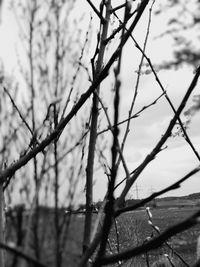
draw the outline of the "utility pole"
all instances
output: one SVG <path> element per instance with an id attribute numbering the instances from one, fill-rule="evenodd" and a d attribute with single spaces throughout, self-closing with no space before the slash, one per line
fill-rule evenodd
<path id="1" fill-rule="evenodd" d="M 136 182 L 134 190 L 136 193 L 136 199 L 139 199 L 139 191 L 143 191 L 142 190 L 138 185 Z"/>

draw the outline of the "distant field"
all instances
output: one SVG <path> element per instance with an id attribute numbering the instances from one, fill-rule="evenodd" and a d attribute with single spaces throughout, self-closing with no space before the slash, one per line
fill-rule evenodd
<path id="1" fill-rule="evenodd" d="M 156 202 L 158 208 L 159 207 L 164 207 L 169 206 L 167 207 L 183 206 L 181 207 L 190 206 L 199 206 L 200 208 L 200 200 L 198 199 L 187 199 L 175 198 L 177 199 L 172 199 L 166 200 L 168 199 L 162 199 Z"/>
<path id="2" fill-rule="evenodd" d="M 119 231 L 120 249 L 122 250 L 127 248 L 133 246 L 139 245 L 143 243 L 146 237 L 151 236 L 152 232 L 152 227 L 148 224 L 147 220 L 147 215 L 145 210 L 139 210 L 141 211 L 132 212 L 125 214 L 118 219 Z M 169 243 L 177 253 L 179 253 L 190 266 L 193 263 L 196 256 L 196 240 L 200 233 L 200 225 L 198 225 L 186 231 L 181 233 L 169 240 Z M 162 231 L 186 218 L 198 209 L 195 207 L 185 207 L 181 208 L 161 208 L 151 209 L 153 217 L 153 221 L 154 225 L 158 226 L 160 229 Z M 150 263 L 157 259 L 162 255 L 166 253 L 172 256 L 174 263 L 176 263 L 176 266 L 185 266 L 183 263 L 182 265 L 180 261 L 169 249 L 165 244 L 160 249 L 153 251 L 149 252 L 149 259 Z M 131 260 L 133 265 L 130 265 L 130 260 L 123 266 L 146 266 L 145 255 L 142 255 L 136 259 Z M 115 233 L 114 228 L 111 235 L 112 244 L 116 243 Z M 154 236 L 158 236 L 157 235 L 154 231 Z M 115 251 L 116 253 L 116 246 Z"/>
<path id="3" fill-rule="evenodd" d="M 127 213 L 117 219 L 117 224 L 119 235 L 119 247 L 120 251 L 124 249 L 142 244 L 146 238 L 152 234 L 152 227 L 148 224 L 148 220 L 146 210 L 137 210 L 139 211 Z M 182 233 L 181 233 L 169 240 L 169 244 L 173 247 L 176 252 L 180 254 L 189 265 L 193 263 L 196 256 L 196 240 L 200 232 L 200 225 L 198 225 Z M 183 220 L 196 211 L 197 208 L 185 207 L 181 208 L 177 208 L 151 209 L 153 217 L 153 223 L 159 227 L 161 231 Z M 77 229 L 72 229 L 69 235 L 71 242 L 69 241 L 67 246 L 68 253 L 70 250 L 72 262 L 70 262 L 70 266 L 76 266 L 77 262 L 77 255 L 78 251 L 81 247 L 81 240 L 82 228 L 84 217 L 79 215 L 74 222 L 72 228 L 76 225 Z M 172 256 L 174 263 L 176 263 L 176 267 L 180 267 L 184 266 L 172 252 L 164 245 L 163 247 L 158 249 L 159 250 L 149 252 L 149 258 L 150 264 L 164 254 L 167 253 Z M 129 266 L 142 267 L 146 266 L 146 259 L 144 254 L 134 259 L 126 262 L 122 266 Z M 112 250 L 112 253 L 116 253 L 117 249 L 116 234 L 115 227 L 113 227 L 109 238 L 108 253 Z M 69 265 L 70 254 L 68 254 L 67 260 Z M 111 266 L 119 266 L 117 263 Z M 158 236 L 157 235 L 154 231 L 154 236 Z"/>
<path id="4" fill-rule="evenodd" d="M 148 236 L 151 236 L 153 229 L 148 223 L 148 217 L 145 210 L 138 210 L 135 212 L 129 212 L 117 218 L 117 227 L 119 234 L 119 251 L 142 244 Z M 64 253 L 63 266 L 75 267 L 78 263 L 81 255 L 82 247 L 83 226 L 84 222 L 84 215 L 72 215 L 70 225 L 68 231 L 65 232 L 65 237 L 66 243 L 64 247 Z M 200 233 L 200 225 L 198 225 L 182 233 L 181 233 L 169 240 L 169 243 L 177 253 L 179 253 L 190 266 L 193 263 L 196 255 L 196 241 L 197 237 Z M 160 228 L 161 231 L 183 220 L 196 211 L 197 207 L 174 207 L 170 208 L 152 208 L 151 210 L 153 217 L 153 223 Z M 55 250 L 54 243 L 53 217 L 51 221 L 50 216 L 42 216 L 45 218 L 41 222 L 41 229 L 42 247 L 40 248 L 41 252 L 41 260 L 50 267 L 54 267 L 54 252 Z M 181 264 L 177 257 L 164 245 L 163 247 L 148 253 L 150 263 L 157 259 L 162 255 L 166 253 L 172 256 L 174 263 L 176 263 L 176 267 L 181 267 L 186 265 Z M 113 226 L 111 233 L 109 237 L 109 242 L 107 250 L 108 253 L 117 253 L 117 243 L 115 227 Z M 139 267 L 147 266 L 145 254 L 124 263 L 123 266 L 132 267 L 132 266 Z M 154 232 L 154 237 L 158 234 Z M 111 266 L 120 266 L 116 264 Z M 95 213 L 94 218 L 95 220 L 96 215 Z M 42 238 L 44 231 L 46 231 Z"/>

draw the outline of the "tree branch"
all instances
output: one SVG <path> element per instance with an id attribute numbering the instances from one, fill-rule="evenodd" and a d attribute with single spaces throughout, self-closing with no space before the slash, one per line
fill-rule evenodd
<path id="1" fill-rule="evenodd" d="M 125 44 L 129 38 L 132 32 L 137 24 L 145 9 L 149 1 L 150 0 L 144 0 L 139 7 L 138 10 L 137 14 L 133 22 L 127 31 L 123 39 L 123 40 L 113 54 L 108 62 L 93 83 L 86 92 L 82 94 L 78 102 L 74 106 L 65 118 L 61 121 L 59 123 L 56 129 L 46 138 L 37 146 L 33 149 L 27 154 L 22 157 L 16 162 L 15 162 L 9 166 L 9 167 L 2 171 L 0 171 L 0 182 L 2 179 L 2 183 L 6 178 L 7 177 L 12 176 L 15 172 L 23 166 L 25 165 L 34 157 L 39 153 L 43 151 L 51 142 L 61 134 L 68 122 L 72 119 L 87 100 L 90 96 L 95 90 L 96 88 L 108 75 L 109 70 L 112 65 L 118 57 L 121 49 Z"/>
<path id="2" fill-rule="evenodd" d="M 176 122 L 184 108 L 189 98 L 197 83 L 198 79 L 200 75 L 200 67 L 198 67 L 197 71 L 188 89 L 179 106 L 174 116 L 169 124 L 167 129 L 162 137 L 155 147 L 153 149 L 150 154 L 149 153 L 141 164 L 136 170 L 132 177 L 128 180 L 127 181 L 125 186 L 118 200 L 118 204 L 120 207 L 120 205 L 123 201 L 130 188 L 136 180 L 141 173 L 149 163 L 149 162 L 153 160 L 171 134 L 171 132 Z"/>
<path id="3" fill-rule="evenodd" d="M 20 257 L 25 259 L 27 261 L 32 264 L 34 264 L 35 267 L 47 267 L 47 266 L 37 260 L 33 258 L 28 255 L 27 255 L 18 249 L 7 245 L 3 243 L 0 243 L 0 249 L 3 249 L 16 255 Z"/>
<path id="4" fill-rule="evenodd" d="M 200 171 L 200 166 L 199 166 L 195 168 L 183 177 L 176 182 L 169 186 L 164 189 L 154 193 L 148 197 L 144 199 L 138 203 L 134 205 L 131 205 L 127 207 L 116 210 L 115 215 L 116 217 L 123 213 L 128 211 L 132 211 L 138 208 L 143 206 L 147 203 L 148 203 L 152 200 L 159 196 L 164 194 L 165 193 L 169 191 L 174 190 L 180 187 L 181 183 L 182 183 L 188 179 L 190 177 Z"/>
<path id="5" fill-rule="evenodd" d="M 94 5 L 90 0 L 86 0 L 89 4 L 93 10 L 100 19 L 102 24 L 105 24 L 106 22 L 105 18 L 102 16 L 102 15 L 97 9 Z"/>
<path id="6" fill-rule="evenodd" d="M 161 246 L 164 242 L 178 233 L 190 228 L 200 222 L 199 221 L 200 211 L 199 211 L 184 221 L 173 226 L 169 228 L 156 238 L 150 241 L 143 245 L 133 248 L 129 249 L 117 254 L 103 257 L 100 262 L 100 264 L 105 265 L 117 262 L 120 260 L 126 260 L 131 258 L 142 254 L 148 251 L 153 250 Z"/>

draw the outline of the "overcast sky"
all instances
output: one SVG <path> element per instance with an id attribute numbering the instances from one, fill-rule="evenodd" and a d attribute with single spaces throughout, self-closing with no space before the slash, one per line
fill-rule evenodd
<path id="1" fill-rule="evenodd" d="M 197 166 L 198 162 L 195 156 L 182 137 L 170 138 L 167 144 L 168 148 L 161 152 L 151 164 L 146 168 L 137 181 L 139 198 L 144 197 L 156 190 L 159 190 L 180 178 L 192 169 Z M 143 112 L 140 117 L 132 121 L 131 128 L 125 149 L 125 157 L 130 171 L 134 170 L 152 149 L 164 132 L 173 114 L 166 100 L 163 98 L 154 106 Z M 127 117 L 135 84 L 136 76 L 140 55 L 130 40 L 123 54 L 123 61 L 121 77 L 122 83 L 121 89 L 123 93 L 120 110 L 122 119 Z M 0 30 L 1 41 L 0 44 L 0 56 L 7 70 L 10 72 L 15 71 L 16 63 L 17 26 L 14 18 L 6 8 L 4 8 Z M 194 74 L 192 68 L 185 66 L 176 71 L 170 71 L 162 70 L 157 73 L 171 99 L 175 106 L 178 106 L 192 79 Z M 160 63 L 164 59 L 168 59 L 172 57 L 172 42 L 169 37 L 155 40 L 155 36 L 162 32 L 166 22 L 166 18 L 152 17 L 152 23 L 150 37 L 147 47 L 147 55 L 150 56 L 152 63 Z M 150 103 L 161 94 L 161 90 L 157 84 L 153 75 L 143 75 L 140 86 L 137 103 L 134 112 L 137 112 L 141 108 Z M 200 174 L 197 174 L 184 183 L 180 189 L 169 193 L 166 195 L 184 195 L 199 192 L 199 184 Z M 200 154 L 200 137 L 199 130 L 200 114 L 198 113 L 193 119 L 188 132 L 191 138 Z M 94 187 L 94 194 L 95 200 L 102 198 L 105 194 L 107 178 L 100 172 Z M 85 25 L 88 25 L 91 8 L 87 6 L 86 0 L 79 0 L 78 7 L 74 12 L 75 16 L 80 15 L 80 10 L 85 11 Z M 134 35 L 141 44 L 144 39 L 144 29 L 148 20 L 144 18 L 138 26 Z M 129 196 L 136 197 L 135 186 L 130 192 Z M 119 180 L 125 175 L 121 168 L 119 174 Z M 197 87 L 194 94 L 200 92 Z M 105 82 L 103 87 L 107 87 Z M 96 23 L 94 18 L 93 24 Z"/>

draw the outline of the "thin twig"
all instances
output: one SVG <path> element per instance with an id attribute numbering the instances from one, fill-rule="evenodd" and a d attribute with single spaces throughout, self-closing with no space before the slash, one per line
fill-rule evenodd
<path id="1" fill-rule="evenodd" d="M 131 36 L 131 38 L 134 42 L 137 49 L 138 48 L 143 55 L 147 61 L 154 75 L 156 80 L 160 87 L 163 92 L 165 92 L 165 89 L 164 88 L 156 72 L 150 59 L 145 53 L 139 45 L 133 36 Z M 200 162 L 200 156 L 199 154 L 192 143 L 182 122 L 179 116 L 178 121 L 180 125 L 181 129 L 183 132 L 185 139 L 191 148 L 198 159 Z M 165 97 L 168 102 L 174 113 L 176 113 L 176 110 L 173 104 L 167 94 L 165 93 Z"/>
<path id="2" fill-rule="evenodd" d="M 0 249 L 3 249 L 16 255 L 24 259 L 28 262 L 32 264 L 36 267 L 47 267 L 47 266 L 35 259 L 30 256 L 25 254 L 25 253 L 18 249 L 7 245 L 8 244 L 0 243 Z"/>
<path id="3" fill-rule="evenodd" d="M 99 262 L 104 254 L 106 249 L 106 242 L 108 238 L 113 219 L 114 209 L 114 189 L 117 175 L 118 167 L 117 163 L 118 149 L 117 150 L 118 142 L 119 129 L 117 125 L 119 118 L 119 113 L 120 95 L 121 81 L 119 77 L 120 75 L 121 70 L 122 54 L 123 46 L 121 46 L 119 52 L 119 56 L 117 65 L 115 69 L 114 68 L 115 81 L 115 85 L 114 108 L 114 124 L 115 126 L 113 130 L 113 142 L 111 150 L 112 158 L 111 176 L 108 184 L 107 201 L 105 209 L 105 217 L 103 225 L 103 234 L 101 239 L 100 246 L 98 253 L 93 266 L 99 267 L 102 265 Z M 126 6 L 124 12 L 124 22 L 126 22 L 129 14 L 130 12 L 130 7 L 127 2 L 127 0 L 126 1 Z M 121 35 L 121 43 L 122 43 L 125 37 L 125 27 L 123 27 Z"/>
<path id="4" fill-rule="evenodd" d="M 144 48 L 142 49 L 139 45 L 135 38 L 134 38 L 132 34 L 131 33 L 131 38 L 134 42 L 137 49 L 138 48 L 141 53 L 142 53 L 142 57 L 146 59 L 154 75 L 156 80 L 158 83 L 160 87 L 164 94 L 165 91 L 166 92 L 155 70 L 154 69 L 153 65 L 151 62 L 150 58 L 146 56 Z M 178 121 L 183 132 L 185 139 L 190 146 L 194 153 L 200 162 L 200 156 L 196 149 L 195 148 L 189 137 L 185 128 L 184 127 L 182 122 L 180 118 L 178 118 Z M 173 104 L 167 94 L 165 92 L 165 97 L 170 105 L 174 113 L 176 113 L 176 109 L 174 108 Z M 151 20 L 151 17 L 152 7 L 155 1 L 153 1 L 152 5 L 149 11 L 149 15 L 148 30 L 149 28 Z M 114 13 L 116 17 L 117 17 L 120 22 L 121 23 L 122 23 L 116 14 Z M 139 74 L 140 72 L 140 66 L 139 68 Z"/>
<path id="5" fill-rule="evenodd" d="M 122 162 L 126 176 L 127 177 L 129 178 L 130 175 L 129 172 L 127 165 L 124 158 L 122 150 L 121 150 L 118 138 L 117 139 L 117 147 L 119 154 L 120 158 L 122 161 Z M 107 119 L 108 123 L 108 128 L 112 133 L 114 137 L 114 126 L 112 126 L 107 110 L 103 102 L 99 96 L 98 95 L 98 99 L 103 109 Z M 116 125 L 118 126 L 121 124 L 119 123 Z"/>
<path id="6" fill-rule="evenodd" d="M 126 7 L 126 3 L 124 3 L 114 8 L 112 8 L 112 13 L 113 13 L 118 10 L 122 8 Z"/>
<path id="7" fill-rule="evenodd" d="M 83 244 L 83 253 L 87 249 L 91 241 L 92 223 L 92 214 L 93 192 L 93 176 L 94 168 L 95 152 L 97 137 L 97 130 L 99 113 L 98 110 L 99 103 L 97 95 L 99 94 L 100 90 L 100 83 L 96 89 L 93 95 L 92 103 L 91 118 L 91 123 L 89 141 L 88 154 L 87 158 L 86 173 L 86 213 L 84 225 Z M 94 72 L 94 79 L 99 74 L 103 66 L 103 64 L 106 48 L 104 41 L 107 37 L 111 13 L 110 12 L 110 0 L 105 3 L 106 10 L 105 15 L 105 22 L 102 26 L 102 31 L 100 36 L 99 51 L 95 69 Z"/>
<path id="8" fill-rule="evenodd" d="M 109 70 L 115 61 L 119 56 L 119 52 L 121 48 L 125 45 L 130 36 L 132 32 L 135 28 L 143 13 L 149 1 L 150 0 L 144 0 L 140 5 L 136 16 L 134 20 L 131 25 L 127 31 L 123 40 L 116 49 L 107 63 L 98 76 L 94 81 L 92 84 L 85 93 L 83 93 L 78 101 L 73 107 L 66 117 L 61 121 L 59 123 L 56 129 L 48 136 L 37 146 L 28 153 L 19 159 L 19 160 L 12 164 L 4 170 L 0 172 L 0 180 L 4 180 L 11 175 L 12 175 L 19 169 L 23 166 L 25 165 L 34 157 L 39 153 L 43 151 L 54 139 L 58 137 L 68 123 L 76 114 L 88 99 L 93 92 L 94 92 L 96 88 L 108 75 Z"/>
<path id="9" fill-rule="evenodd" d="M 92 2 L 90 0 L 86 0 L 89 4 L 93 10 L 97 15 L 100 19 L 102 24 L 105 24 L 106 22 L 105 18 L 102 16 L 101 12 L 99 12 Z"/>
<path id="10" fill-rule="evenodd" d="M 119 23 L 121 24 L 117 27 L 119 28 L 116 28 L 110 36 L 105 40 L 104 41 L 106 44 L 110 42 L 111 40 L 115 38 L 116 34 L 120 32 L 124 27 L 127 23 L 132 17 L 135 13 L 135 12 L 131 14 L 129 14 L 129 15 L 126 19 L 126 21 Z"/>
<path id="11" fill-rule="evenodd" d="M 132 112 L 135 104 L 138 92 L 140 81 L 142 65 L 143 65 L 144 58 L 143 53 L 139 64 L 139 69 L 137 77 L 135 86 L 135 90 L 132 101 L 128 116 L 128 118 L 131 117 Z M 155 2 L 155 0 L 154 0 L 151 5 L 151 6 L 149 10 L 149 17 L 148 22 L 145 39 L 144 41 L 143 50 L 144 52 L 146 49 L 147 43 L 149 35 L 151 22 L 152 9 Z M 121 149 L 123 152 L 125 144 L 128 134 L 130 130 L 130 120 L 128 120 L 127 125 L 125 131 L 125 132 L 121 145 Z M 119 157 L 118 164 L 120 164 L 120 159 Z"/>
<path id="12" fill-rule="evenodd" d="M 196 74 L 195 74 L 191 83 L 188 89 L 179 106 L 174 116 L 170 122 L 167 128 L 167 129 L 157 144 L 153 149 L 150 154 L 148 154 L 144 160 L 138 168 L 130 179 L 126 181 L 126 184 L 118 200 L 119 204 L 123 202 L 126 195 L 133 184 L 141 173 L 146 167 L 155 157 L 167 140 L 171 135 L 172 129 L 173 129 L 175 125 L 187 102 L 197 83 L 198 79 L 200 75 L 200 66 L 197 70 Z"/>
<path id="13" fill-rule="evenodd" d="M 82 48 L 81 51 L 78 61 L 78 66 L 72 78 L 72 80 L 70 84 L 71 87 L 69 93 L 64 107 L 62 113 L 60 121 L 61 120 L 64 118 L 64 115 L 70 101 L 71 95 L 73 91 L 77 77 L 78 77 L 78 74 L 80 70 L 81 63 L 84 53 L 85 49 L 89 39 L 89 32 L 91 27 L 92 17 L 90 17 L 90 21 L 88 27 L 88 29 L 85 36 L 85 40 Z"/>
<path id="14" fill-rule="evenodd" d="M 146 209 L 148 216 L 148 222 L 156 233 L 159 235 L 161 234 L 160 228 L 156 225 L 153 222 L 152 217 L 152 213 L 151 213 L 149 208 L 146 208 Z M 185 266 L 190 267 L 188 264 L 179 253 L 177 253 L 169 243 L 170 242 L 165 241 L 164 243 L 172 252 L 174 254 L 180 259 Z M 172 267 L 175 267 L 172 261 L 169 256 L 167 257 Z"/>
<path id="15" fill-rule="evenodd" d="M 149 104 L 145 106 L 144 106 L 138 111 L 133 115 L 128 118 L 124 120 L 119 122 L 118 125 L 118 126 L 126 122 L 127 122 L 132 119 L 137 118 L 139 117 L 140 113 L 144 112 L 143 111 L 156 104 L 159 99 L 164 96 L 165 93 L 163 93 L 160 95 L 154 100 Z M 114 127 L 114 125 L 109 126 L 111 125 L 109 125 L 107 128 L 99 132 L 98 131 L 98 135 L 99 135 L 108 131 L 108 130 L 112 130 Z"/>
<path id="16" fill-rule="evenodd" d="M 17 106 L 14 100 L 7 89 L 5 88 L 7 87 L 3 87 L 3 88 L 5 92 L 8 96 L 13 106 L 17 112 L 22 121 L 25 125 L 33 137 L 33 132 L 27 121 L 26 121 L 21 112 Z"/>

